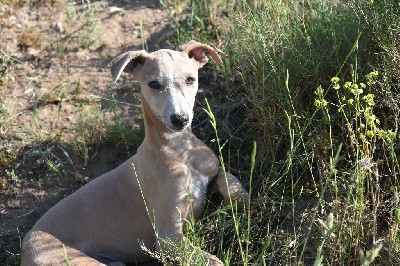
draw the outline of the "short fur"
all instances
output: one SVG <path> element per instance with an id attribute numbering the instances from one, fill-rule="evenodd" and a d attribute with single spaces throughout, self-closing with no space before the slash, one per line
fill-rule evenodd
<path id="1" fill-rule="evenodd" d="M 232 201 L 248 201 L 248 195 L 238 180 L 232 175 L 221 170 L 216 156 L 207 146 L 193 135 L 190 126 L 193 116 L 193 107 L 198 86 L 198 69 L 208 62 L 207 53 L 219 64 L 223 63 L 211 46 L 191 41 L 183 46 L 183 51 L 161 50 L 151 53 L 144 51 L 127 52 L 114 59 L 110 64 L 114 84 L 123 71 L 133 74 L 140 81 L 145 128 L 145 137 L 136 154 L 117 168 L 95 179 L 61 201 L 49 210 L 34 226 L 24 239 L 21 265 L 64 265 L 67 259 L 71 265 L 103 265 L 117 262 L 134 263 L 147 261 L 151 259 L 140 247 L 141 243 L 151 250 L 164 251 L 179 257 L 164 240 L 171 241 L 177 245 L 183 242 L 183 222 L 192 212 L 196 219 L 202 215 L 204 200 L 208 185 L 214 179 L 226 202 L 229 202 L 229 193 Z M 203 251 L 203 258 L 211 265 L 223 265 L 221 260 Z M 188 118 L 174 123 L 171 118 L 174 114 Z M 160 87 L 155 86 L 151 81 L 156 81 Z"/>

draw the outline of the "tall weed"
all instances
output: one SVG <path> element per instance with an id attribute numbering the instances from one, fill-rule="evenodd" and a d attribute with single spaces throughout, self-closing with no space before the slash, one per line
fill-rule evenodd
<path id="1" fill-rule="evenodd" d="M 243 140 L 243 147 L 250 146 L 253 140 L 258 140 L 258 153 L 253 182 L 253 197 L 250 216 L 239 216 L 232 224 L 228 216 L 214 218 L 219 222 L 202 221 L 218 231 L 213 233 L 218 241 L 212 245 L 218 248 L 221 257 L 229 264 L 275 264 L 338 265 L 384 263 L 393 265 L 399 263 L 400 240 L 399 235 L 400 210 L 399 205 L 399 138 L 397 133 L 399 117 L 399 57 L 400 7 L 398 1 L 391 0 L 375 1 L 228 1 L 191 1 L 188 5 L 188 16 L 176 14 L 176 27 L 183 29 L 177 38 L 180 43 L 192 38 L 213 43 L 223 51 L 225 86 L 236 92 L 237 100 L 245 99 L 247 113 L 234 132 L 236 138 Z M 251 229 L 245 230 L 247 217 L 251 217 Z M 246 161 L 234 167 L 249 169 Z M 244 242 L 247 249 L 243 253 Z"/>

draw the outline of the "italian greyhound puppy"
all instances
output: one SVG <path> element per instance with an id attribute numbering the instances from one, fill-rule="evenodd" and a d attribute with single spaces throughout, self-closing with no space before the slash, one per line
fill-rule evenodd
<path id="1" fill-rule="evenodd" d="M 220 58 L 212 47 L 191 40 L 179 51 L 164 49 L 149 53 L 143 50 L 126 52 L 111 61 L 111 72 L 114 85 L 123 72 L 131 74 L 140 82 L 145 129 L 145 137 L 136 154 L 115 169 L 93 180 L 62 200 L 43 215 L 24 238 L 20 265 L 123 265 L 127 263 L 133 264 L 152 260 L 142 247 L 178 258 L 187 257 L 178 247 L 184 242 L 183 227 L 189 217 L 199 218 L 202 213 L 208 185 L 215 178 L 219 190 L 227 203 L 248 201 L 248 194 L 236 177 L 221 170 L 217 157 L 204 143 L 194 136 L 191 130 L 195 98 L 198 88 L 198 69 L 208 62 L 208 53 L 219 66 L 223 64 Z M 224 265 L 217 257 L 203 251 L 195 259 L 203 261 L 205 265 Z M 186 265 L 195 265 L 194 257 L 190 259 L 181 259 Z"/>

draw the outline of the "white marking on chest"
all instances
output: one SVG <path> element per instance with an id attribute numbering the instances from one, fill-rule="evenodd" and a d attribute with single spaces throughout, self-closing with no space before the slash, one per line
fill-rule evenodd
<path id="1" fill-rule="evenodd" d="M 190 193 L 192 197 L 193 201 L 192 206 L 193 210 L 195 210 L 203 205 L 204 203 L 205 198 L 209 181 L 209 177 L 203 175 L 196 170 L 192 169 L 191 171 L 192 175 L 191 174 L 192 178 L 190 185 Z"/>

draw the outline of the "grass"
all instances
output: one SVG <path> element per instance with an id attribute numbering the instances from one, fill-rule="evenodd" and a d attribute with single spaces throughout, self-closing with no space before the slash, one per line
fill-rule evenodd
<path id="1" fill-rule="evenodd" d="M 7 86 L 9 79 L 9 71 L 10 73 L 13 69 L 15 65 L 15 63 L 21 63 L 19 60 L 11 56 L 11 54 L 7 52 L 0 48 L 0 85 L 3 86 Z"/>
<path id="2" fill-rule="evenodd" d="M 223 259 L 226 265 L 275 265 L 304 265 L 399 264 L 399 206 L 398 193 L 399 157 L 398 119 L 399 69 L 398 59 L 400 28 L 399 6 L 397 1 L 302 1 L 284 1 L 180 1 L 174 4 L 180 12 L 171 12 L 177 30 L 176 43 L 182 43 L 192 38 L 212 44 L 223 51 L 224 69 L 217 70 L 224 78 L 222 87 L 233 90 L 237 101 L 244 101 L 247 113 L 227 127 L 241 128 L 229 137 L 223 119 L 216 128 L 218 139 L 242 139 L 242 145 L 220 147 L 216 150 L 228 158 L 237 153 L 242 158 L 248 157 L 253 140 L 257 141 L 258 151 L 252 181 L 252 204 L 247 213 L 231 213 L 220 207 L 195 226 L 197 230 L 188 230 L 202 240 L 205 235 L 214 235 L 216 240 L 204 245 Z M 250 161 L 232 160 L 226 166 L 244 171 L 243 181 L 250 183 L 248 169 L 254 169 Z"/>
<path id="3" fill-rule="evenodd" d="M 3 20 L 7 22 L 1 32 L 3 42 L 0 46 L 0 183 L 1 234 L 4 239 L 1 243 L 0 260 L 6 264 L 18 265 L 19 258 L 17 232 L 20 222 L 25 225 L 20 235 L 24 235 L 31 225 L 29 221 L 36 220 L 35 214 L 38 202 L 47 200 L 86 183 L 90 175 L 89 162 L 98 154 L 101 147 L 110 146 L 115 155 L 107 163 L 118 163 L 128 156 L 144 135 L 139 117 L 134 117 L 135 121 L 131 121 L 133 110 L 139 109 L 135 105 L 118 101 L 113 95 L 118 96 L 122 94 L 114 91 L 94 97 L 87 91 L 95 88 L 82 86 L 80 75 L 72 70 L 71 65 L 80 64 L 79 59 L 70 59 L 69 52 L 100 53 L 101 47 L 108 49 L 101 43 L 98 29 L 100 24 L 99 13 L 104 12 L 106 1 L 22 1 L 1 1 L 0 8 L 5 15 Z M 37 196 L 37 200 L 19 203 L 17 198 L 26 192 Z M 99 55 L 99 68 L 105 68 L 112 53 L 108 51 L 107 57 Z M 26 209 L 26 220 L 20 218 Z M 27 11 L 33 11 L 32 16 L 28 15 Z"/>
<path id="4" fill-rule="evenodd" d="M 99 34 L 99 20 L 98 15 L 104 8 L 106 4 L 104 1 L 71 1 L 61 1 L 66 5 L 65 12 L 64 11 L 66 17 L 65 21 L 60 21 L 57 25 L 58 32 L 50 30 L 47 32 L 44 38 L 48 44 L 42 49 L 50 51 L 53 49 L 57 50 L 61 56 L 71 51 L 80 51 L 91 48 L 102 49 L 106 46 L 100 39 Z"/>
<path id="5" fill-rule="evenodd" d="M 144 132 L 143 125 L 135 125 L 125 117 L 118 104 L 119 104 L 111 93 L 110 96 L 106 99 L 111 107 L 112 114 L 106 114 L 99 103 L 95 102 L 91 104 L 85 104 L 80 106 L 77 110 L 77 120 L 74 126 L 75 136 L 75 140 L 73 141 L 74 149 L 84 160 L 84 164 L 86 167 L 90 160 L 90 150 L 94 149 L 93 155 L 100 144 L 111 143 L 124 148 L 125 152 L 129 155 L 132 147 L 137 147 L 144 136 Z"/>
<path id="6" fill-rule="evenodd" d="M 399 55 L 400 23 L 400 6 L 396 0 L 368 1 L 328 1 L 316 0 L 300 1 L 194 1 L 174 1 L 171 8 L 168 1 L 160 1 L 168 10 L 177 33 L 171 41 L 175 47 L 193 38 L 212 45 L 220 50 L 224 61 L 224 69 L 207 64 L 206 71 L 215 73 L 216 81 L 206 80 L 216 89 L 204 91 L 209 101 L 204 111 L 196 114 L 210 120 L 211 124 L 203 124 L 202 138 L 217 152 L 223 168 L 237 175 L 250 190 L 251 202 L 244 210 L 222 205 L 220 197 L 213 192 L 207 203 L 205 215 L 200 221 L 188 221 L 185 233 L 187 241 L 183 247 L 198 247 L 218 256 L 227 265 L 397 265 L 400 261 L 399 138 L 398 134 L 400 73 Z M 134 127 L 125 117 L 119 101 L 111 94 L 102 98 L 110 107 L 108 113 L 100 101 L 83 102 L 76 106 L 76 120 L 73 124 L 73 132 L 66 141 L 74 147 L 73 152 L 82 158 L 86 168 L 98 146 L 109 142 L 123 147 L 128 153 L 143 138 L 142 126 Z M 55 150 L 58 133 L 49 128 L 47 136 L 36 136 L 35 144 L 18 151 L 0 145 L 0 165 L 6 169 L 0 182 L 18 182 L 37 175 L 45 168 L 58 176 L 66 175 L 65 165 L 75 165 L 67 151 L 58 154 Z M 103 2 L 82 1 L 80 5 L 70 1 L 67 7 L 68 19 L 65 36 L 55 43 L 60 50 L 66 49 L 66 42 L 73 42 L 71 48 L 86 49 L 96 43 L 96 14 L 104 6 Z M 56 103 L 59 109 L 56 120 L 60 118 L 63 104 L 71 99 L 70 94 L 79 93 L 79 83 L 65 81 L 50 92 L 39 93 L 32 115 L 42 106 Z M 0 111 L 0 138 L 8 135 L 14 112 L 10 99 L 1 98 Z M 20 62 L 7 52 L 0 50 L 0 85 L 7 86 L 10 73 Z M 25 154 L 22 160 L 32 167 L 32 173 L 24 175 L 11 167 L 20 160 L 21 153 Z M 26 48 L 40 46 L 39 42 L 27 35 L 23 39 Z M 48 176 L 43 174 L 37 183 L 44 184 Z M 223 111 L 222 104 L 231 104 L 233 108 Z M 44 127 L 36 113 L 37 128 Z M 28 1 L 15 1 L 19 5 Z M 185 249 L 196 253 L 197 249 Z"/>
<path id="7" fill-rule="evenodd" d="M 9 129 L 11 123 L 13 119 L 13 112 L 11 106 L 11 99 L 4 99 L 0 105 L 0 134 L 2 135 L 6 133 Z"/>
<path id="8" fill-rule="evenodd" d="M 30 139 L 24 143 L 28 150 L 41 150 L 41 147 L 53 147 L 54 142 L 59 141 L 68 146 L 72 145 L 75 152 L 83 157 L 86 166 L 90 158 L 90 148 L 95 153 L 97 146 L 103 143 L 113 143 L 119 146 L 123 146 L 128 154 L 130 148 L 136 144 L 141 135 L 141 125 L 134 125 L 124 117 L 120 109 L 120 104 L 111 96 L 100 96 L 96 101 L 86 100 L 74 107 L 77 120 L 60 127 L 60 124 L 65 123 L 63 111 L 66 104 L 72 105 L 81 94 L 80 81 L 70 77 L 63 77 L 59 83 L 47 89 L 38 77 L 29 77 L 29 86 L 24 94 L 32 94 L 32 107 L 17 114 L 12 104 L 15 100 L 6 95 L 1 96 L 0 111 L 0 136 L 12 141 L 13 133 L 8 131 L 17 116 L 29 111 L 30 121 L 25 125 L 21 125 L 21 133 L 28 135 Z M 60 32 L 62 37 L 56 36 L 53 29 L 35 37 L 24 29 L 18 37 L 19 50 L 23 52 L 28 48 L 40 48 L 42 38 L 47 46 L 41 52 L 47 50 L 52 53 L 51 48 L 54 44 L 60 53 L 67 49 L 84 50 L 95 44 L 99 44 L 97 36 L 98 19 L 97 14 L 105 8 L 105 1 L 65 1 L 65 10 L 59 10 L 64 12 L 66 16 L 65 25 L 65 32 Z M 0 48 L 0 86 L 6 90 L 10 84 L 10 73 L 14 75 L 18 72 L 19 65 L 25 63 L 12 55 L 15 51 L 6 51 Z M 25 149 L 16 144 L 9 149 L 10 143 L 1 142 L 0 148 L 5 150 L 0 159 L 5 167 L 11 167 L 16 160 L 20 151 Z M 31 8 L 50 7 L 61 2 L 51 1 L 6 1 L 5 4 L 11 9 L 28 4 Z M 57 108 L 51 123 L 46 125 L 42 120 L 43 116 L 40 111 L 50 106 L 56 106 Z M 58 170 L 55 164 L 45 156 L 42 159 L 50 170 L 57 174 Z M 100 105 L 100 100 L 111 106 L 111 114 L 106 112 Z M 68 132 L 64 132 L 64 128 L 69 126 Z"/>
<path id="9" fill-rule="evenodd" d="M 78 44 L 80 49 L 88 48 L 99 41 L 95 34 L 98 28 L 98 20 L 96 16 L 104 7 L 105 3 L 102 1 L 93 2 L 89 1 L 82 1 L 80 5 L 77 8 L 77 3 L 73 1 L 69 1 L 66 12 L 67 18 L 67 24 L 71 32 L 67 32 L 67 39 L 65 36 L 62 41 L 64 45 L 68 42 L 72 41 L 73 43 Z M 82 23 L 78 29 L 72 30 L 77 22 Z"/>

